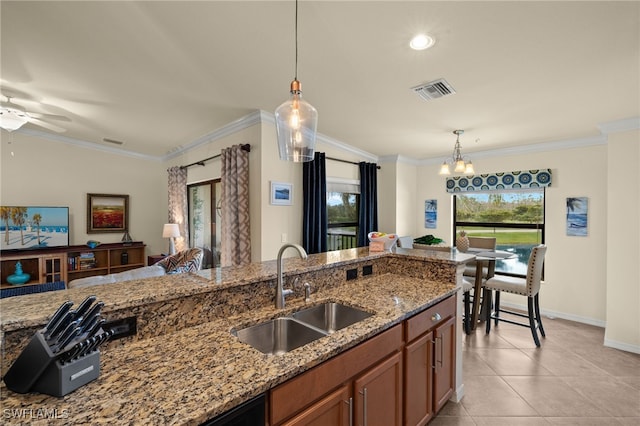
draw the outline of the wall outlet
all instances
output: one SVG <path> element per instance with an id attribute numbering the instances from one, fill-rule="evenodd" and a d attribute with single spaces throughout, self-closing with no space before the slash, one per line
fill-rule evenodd
<path id="1" fill-rule="evenodd" d="M 362 275 L 364 276 L 371 275 L 373 272 L 373 266 L 371 265 L 364 265 L 362 269 Z"/>
<path id="2" fill-rule="evenodd" d="M 348 280 L 352 280 L 357 278 L 358 269 L 350 269 L 346 271 L 346 279 Z"/>
<path id="3" fill-rule="evenodd" d="M 287 241 L 287 235 L 286 233 L 282 233 L 281 236 L 281 243 L 286 243 Z"/>
<path id="4" fill-rule="evenodd" d="M 137 317 L 129 317 L 127 318 L 121 319 L 105 322 L 102 327 L 103 331 L 114 330 L 114 335 L 108 340 L 112 341 L 129 336 L 136 335 L 137 331 Z"/>

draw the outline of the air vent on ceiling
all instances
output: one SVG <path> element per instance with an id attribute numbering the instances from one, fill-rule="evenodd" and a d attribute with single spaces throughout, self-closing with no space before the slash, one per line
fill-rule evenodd
<path id="1" fill-rule="evenodd" d="M 451 95 L 456 93 L 452 86 L 444 79 L 439 79 L 412 88 L 413 91 L 419 95 L 422 99 L 427 100 L 437 99 L 442 97 Z"/>
<path id="2" fill-rule="evenodd" d="M 125 143 L 122 141 L 116 140 L 108 138 L 103 138 L 103 141 L 112 144 L 118 145 L 122 145 Z"/>

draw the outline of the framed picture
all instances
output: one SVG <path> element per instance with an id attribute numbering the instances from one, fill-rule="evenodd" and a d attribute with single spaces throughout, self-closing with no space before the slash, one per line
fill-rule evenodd
<path id="1" fill-rule="evenodd" d="M 430 199 L 425 201 L 425 223 L 424 227 L 428 229 L 435 229 L 437 226 L 437 199 Z"/>
<path id="2" fill-rule="evenodd" d="M 128 230 L 128 207 L 129 195 L 95 194 L 87 194 L 87 233 L 103 233 L 116 232 L 121 233 Z"/>
<path id="3" fill-rule="evenodd" d="M 293 191 L 293 185 L 289 183 L 277 182 L 271 181 L 271 205 L 292 205 Z"/>
<path id="4" fill-rule="evenodd" d="M 566 200 L 566 236 L 588 236 L 588 197 L 568 197 Z"/>

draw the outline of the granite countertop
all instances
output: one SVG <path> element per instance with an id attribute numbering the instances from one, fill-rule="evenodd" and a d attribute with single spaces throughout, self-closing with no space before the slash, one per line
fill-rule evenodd
<path id="1" fill-rule="evenodd" d="M 187 328 L 173 333 L 130 343 L 121 348 L 108 349 L 102 354 L 100 378 L 61 398 L 33 393 L 21 395 L 7 390 L 3 383 L 0 389 L 5 424 L 48 424 L 62 421 L 66 424 L 132 424 L 195 425 L 226 411 L 251 398 L 394 325 L 456 292 L 455 284 L 424 280 L 393 274 L 384 274 L 348 282 L 341 287 L 323 290 L 313 294 L 311 303 L 288 299 L 286 310 L 278 311 L 271 306 Z M 273 356 L 266 355 L 240 342 L 229 331 L 234 327 L 243 327 L 328 300 L 337 301 L 371 311 L 374 315 L 358 323 L 285 354 Z M 212 271 L 186 276 L 182 288 L 171 287 L 171 291 L 193 291 L 193 287 L 213 285 Z M 452 259 L 445 252 L 441 260 L 456 263 L 468 260 Z M 411 256 L 422 257 L 420 253 L 404 253 Z M 330 262 L 330 252 L 324 262 Z M 161 280 L 153 285 L 163 286 Z M 68 300 L 69 294 L 60 299 Z M 107 294 L 98 296 L 108 299 Z"/>
<path id="2" fill-rule="evenodd" d="M 180 280 L 173 275 L 169 275 L 125 282 L 26 295 L 12 298 L 0 299 L 0 333 L 24 328 L 44 326 L 51 314 L 64 302 L 70 300 L 79 303 L 89 295 L 96 295 L 99 300 L 105 302 L 104 313 L 116 310 L 173 299 L 190 295 L 262 281 L 275 280 L 278 266 L 274 260 L 237 267 L 227 267 L 204 270 L 193 273 L 180 274 Z M 445 252 L 414 249 L 394 248 L 393 252 L 370 252 L 367 247 L 308 255 L 308 259 L 304 260 L 295 257 L 283 259 L 285 275 L 321 270 L 354 262 L 377 259 L 387 256 L 398 256 L 437 263 L 461 264 L 471 260 L 475 256 L 454 252 Z"/>

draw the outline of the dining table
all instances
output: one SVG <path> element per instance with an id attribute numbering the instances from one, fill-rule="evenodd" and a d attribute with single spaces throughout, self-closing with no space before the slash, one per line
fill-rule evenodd
<path id="1" fill-rule="evenodd" d="M 504 250 L 491 250 L 476 248 L 469 248 L 466 253 L 475 255 L 476 267 L 474 286 L 474 293 L 470 327 L 474 331 L 479 319 L 486 320 L 487 313 L 492 308 L 489 306 L 484 308 L 483 318 L 480 318 L 480 295 L 482 290 L 483 268 L 486 263 L 487 269 L 487 279 L 491 278 L 494 274 L 496 260 L 503 260 L 512 259 L 517 257 L 516 253 Z"/>

